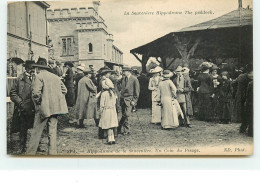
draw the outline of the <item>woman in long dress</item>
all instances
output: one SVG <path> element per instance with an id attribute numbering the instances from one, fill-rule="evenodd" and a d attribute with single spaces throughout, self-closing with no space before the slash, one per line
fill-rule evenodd
<path id="1" fill-rule="evenodd" d="M 104 74 L 105 78 L 101 83 L 103 91 L 102 90 L 100 101 L 100 112 L 101 116 L 100 118 L 99 127 L 103 129 L 107 136 L 107 144 L 112 145 L 110 144 L 115 144 L 115 140 L 114 131 L 118 126 L 118 121 L 116 109 L 116 98 L 117 98 L 113 90 L 114 88 L 113 82 L 109 79 L 109 75 L 110 76 L 112 71 L 110 70 L 105 70 L 101 72 Z"/>
<path id="2" fill-rule="evenodd" d="M 162 121 L 161 123 L 162 129 L 166 129 L 167 130 L 178 127 L 179 126 L 178 115 L 179 114 L 183 115 L 180 109 L 180 107 L 178 101 L 175 99 L 177 98 L 176 93 L 177 90 L 176 87 L 170 79 L 173 75 L 172 71 L 166 70 L 163 73 L 163 75 L 164 79 L 160 82 L 159 87 L 159 91 L 158 98 L 157 100 L 161 102 L 162 110 Z"/>
<path id="3" fill-rule="evenodd" d="M 213 88 L 214 88 L 213 83 L 212 77 L 209 73 L 210 65 L 208 62 L 203 62 L 201 65 L 201 72 L 198 76 L 197 78 L 199 87 L 197 89 L 199 101 L 199 108 L 198 117 L 200 121 L 210 121 L 212 116 L 211 115 L 211 98 L 214 97 Z"/>
<path id="4" fill-rule="evenodd" d="M 160 73 L 163 69 L 160 67 L 158 66 L 153 69 L 150 70 L 150 73 L 154 76 L 150 78 L 149 82 L 148 89 L 152 91 L 152 114 L 151 123 L 157 124 L 161 123 L 161 107 L 162 106 L 158 105 L 157 99 L 159 88 L 159 84 L 162 80 L 163 79 L 160 75 Z"/>

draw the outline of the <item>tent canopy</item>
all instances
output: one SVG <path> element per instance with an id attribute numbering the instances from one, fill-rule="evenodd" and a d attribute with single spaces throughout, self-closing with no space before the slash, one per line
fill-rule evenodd
<path id="1" fill-rule="evenodd" d="M 167 57 L 178 58 L 183 58 L 187 61 L 190 57 L 195 58 L 239 58 L 242 62 L 246 57 L 246 60 L 252 60 L 253 53 L 253 14 L 252 9 L 239 8 L 239 9 L 230 12 L 215 19 L 198 24 L 170 33 L 151 42 L 131 50 L 130 53 L 146 56 L 146 59 L 150 57 L 159 57 L 163 58 Z M 146 65 L 145 60 L 140 61 Z"/>

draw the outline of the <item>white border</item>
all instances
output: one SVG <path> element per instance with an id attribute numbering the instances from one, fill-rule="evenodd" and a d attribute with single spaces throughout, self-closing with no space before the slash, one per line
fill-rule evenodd
<path id="1" fill-rule="evenodd" d="M 183 158 L 185 157 L 159 158 L 121 158 L 117 159 L 105 158 L 17 158 L 6 156 L 6 99 L 5 95 L 6 91 L 6 50 L 7 36 L 6 32 L 7 10 L 7 0 L 0 0 L 0 8 L 1 16 L 0 23 L 1 27 L 0 32 L 0 60 L 1 64 L 0 71 L 1 78 L 0 79 L 1 84 L 0 95 L 0 106 L 1 110 L 0 114 L 0 169 L 13 170 L 29 170 L 39 169 L 44 170 L 46 169 L 51 170 L 73 170 L 96 169 L 101 169 L 105 170 L 110 169 L 143 169 L 150 170 L 171 169 L 180 170 L 184 169 L 188 170 L 199 169 L 238 169 L 242 170 L 251 169 L 260 169 L 260 151 L 259 140 L 260 136 L 259 121 L 260 115 L 258 115 L 260 87 L 259 89 L 260 71 L 260 33 L 260 1 L 254 0 L 254 4 L 253 8 L 254 16 L 254 67 L 255 71 L 254 75 L 255 91 L 254 93 L 255 97 L 255 132 L 254 155 L 250 157 L 221 157 L 215 158 L 195 157 Z M 237 175 L 238 180 L 244 178 L 244 177 Z M 215 184 L 213 179 L 212 180 L 208 183 Z M 111 179 L 111 181 L 118 181 L 115 179 Z M 41 182 L 41 179 L 34 183 Z M 167 176 L 168 180 L 172 176 Z M 17 180 L 16 177 L 12 180 Z M 130 179 L 130 176 L 126 181 Z"/>

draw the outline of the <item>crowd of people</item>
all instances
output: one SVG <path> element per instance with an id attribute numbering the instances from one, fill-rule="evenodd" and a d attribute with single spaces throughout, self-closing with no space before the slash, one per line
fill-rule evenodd
<path id="1" fill-rule="evenodd" d="M 96 71 L 93 66 L 87 67 L 83 64 L 77 65 L 75 73 L 73 69 L 74 65 L 72 62 L 65 62 L 63 68 L 61 63 L 57 61 L 48 61 L 43 58 L 39 58 L 37 62 L 31 61 L 24 61 L 25 72 L 18 77 L 12 87 L 10 93 L 10 98 L 15 104 L 15 108 L 12 123 L 12 127 L 19 125 L 21 153 L 35 156 L 43 130 L 47 125 L 49 140 L 49 154 L 53 155 L 57 154 L 56 139 L 58 116 L 69 113 L 68 107 L 75 107 L 75 119 L 69 121 L 76 124 L 80 128 L 85 128 L 84 119 L 94 119 L 95 123 L 98 128 L 97 133 L 99 139 L 106 139 L 106 144 L 111 145 L 116 144 L 116 138 L 120 133 L 124 136 L 130 134 L 131 130 L 129 119 L 133 111 L 136 111 L 136 107 L 143 107 L 149 102 L 148 107 L 152 107 L 151 124 L 159 124 L 163 130 L 173 130 L 179 127 L 184 127 L 188 128 L 192 127 L 191 122 L 191 118 L 196 118 L 202 121 L 212 121 L 227 124 L 231 121 L 237 122 L 241 122 L 240 132 L 244 134 L 248 128 L 248 135 L 253 137 L 253 70 L 252 65 L 247 65 L 246 70 L 232 79 L 227 71 L 219 71 L 218 67 L 209 62 L 204 62 L 200 65 L 200 69 L 193 73 L 187 66 L 178 66 L 174 71 L 164 70 L 158 66 L 149 70 L 147 74 L 141 74 L 129 67 L 125 66 L 122 68 L 122 72 L 105 67 L 103 67 Z M 27 130 L 32 128 L 31 136 L 29 139 L 28 146 L 26 146 L 27 136 Z M 122 116 L 119 121 L 118 114 L 121 110 Z M 231 120 L 232 117 L 237 120 Z"/>

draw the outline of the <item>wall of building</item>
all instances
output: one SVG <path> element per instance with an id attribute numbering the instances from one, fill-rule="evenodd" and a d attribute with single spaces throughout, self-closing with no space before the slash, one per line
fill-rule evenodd
<path id="1" fill-rule="evenodd" d="M 24 61 L 29 59 L 28 58 L 29 44 L 28 46 L 29 41 L 25 40 L 24 40 L 10 36 L 8 36 L 7 39 L 7 56 L 8 60 L 10 58 L 16 57 L 20 58 L 24 60 Z M 39 56 L 47 59 L 48 57 L 48 48 L 49 47 L 40 45 L 33 43 L 32 44 L 32 50 L 34 54 L 33 58 L 36 62 Z"/>
<path id="2" fill-rule="evenodd" d="M 73 61 L 78 61 L 78 37 L 76 29 L 76 21 L 72 20 L 70 21 L 54 21 L 49 22 L 49 35 L 53 45 L 54 51 L 54 56 L 55 60 L 62 61 L 60 62 Z M 62 42 L 62 38 L 67 37 L 69 37 L 67 36 L 72 37 L 72 51 L 73 55 L 67 56 L 63 56 L 62 53 L 62 46 L 63 48 Z"/>
<path id="3" fill-rule="evenodd" d="M 8 9 L 7 32 L 24 38 L 29 38 L 30 31 L 32 34 L 32 40 L 38 43 L 46 45 L 46 40 L 47 32 L 46 27 L 47 23 L 45 17 L 45 9 L 39 5 L 33 2 L 16 2 L 8 4 Z"/>
<path id="4" fill-rule="evenodd" d="M 104 51 L 103 49 L 105 33 L 102 31 L 89 31 L 85 32 L 78 32 L 78 36 L 79 58 L 80 62 L 82 60 L 100 59 L 104 60 L 104 54 L 103 56 Z M 93 52 L 89 52 L 89 43 L 91 43 L 93 47 Z"/>

